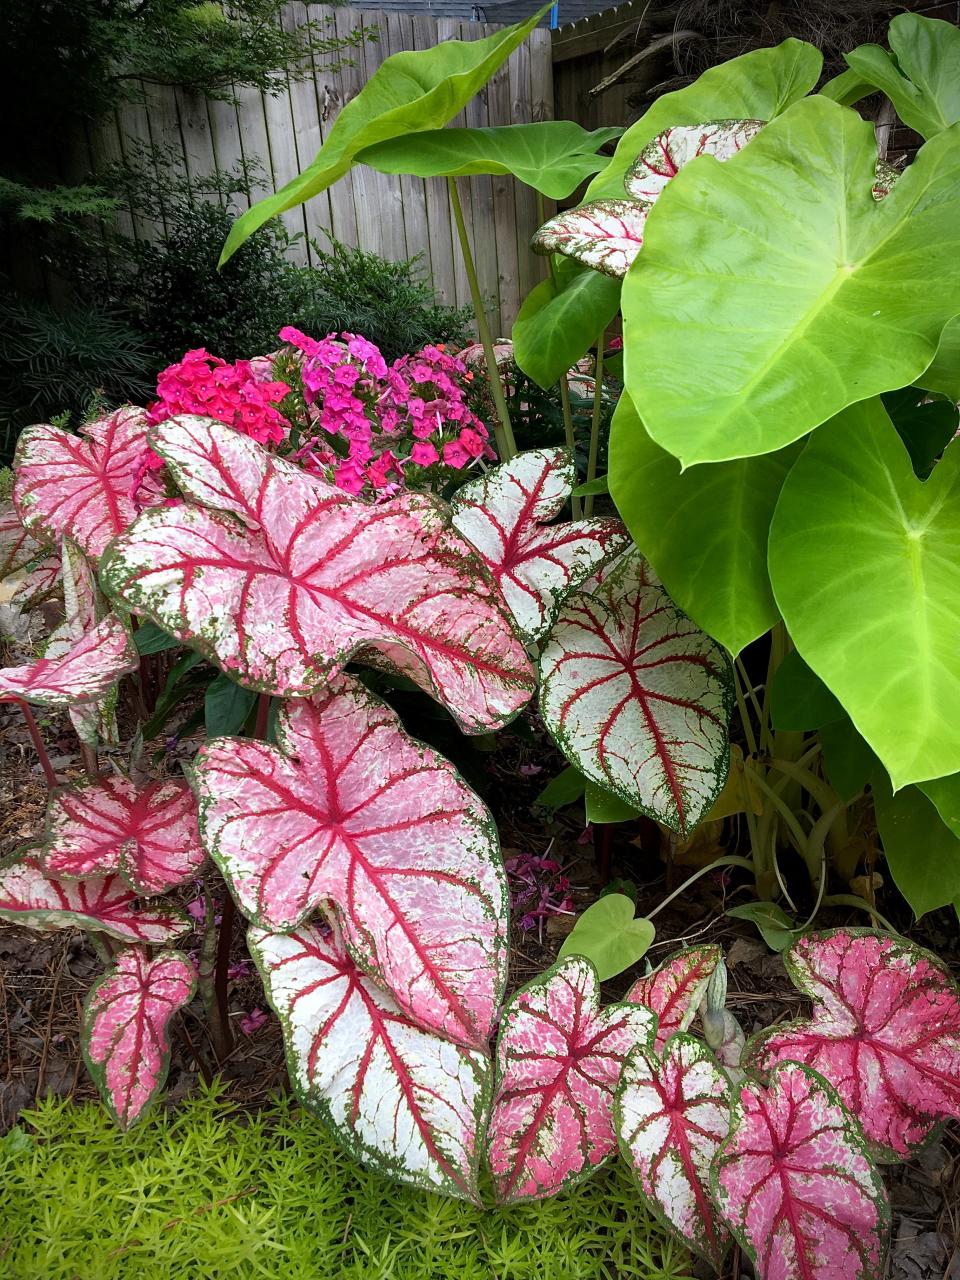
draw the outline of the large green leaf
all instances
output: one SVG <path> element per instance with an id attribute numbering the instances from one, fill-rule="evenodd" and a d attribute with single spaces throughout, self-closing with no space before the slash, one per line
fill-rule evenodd
<path id="1" fill-rule="evenodd" d="M 811 669 L 795 649 L 786 655 L 774 674 L 770 694 L 770 722 L 776 730 L 799 731 L 818 729 L 844 718 L 843 709 L 828 688 Z"/>
<path id="2" fill-rule="evenodd" d="M 563 259 L 557 269 L 557 284 L 551 279 L 544 280 L 532 290 L 521 307 L 512 331 L 515 359 L 522 371 L 544 388 L 550 388 L 586 353 L 616 314 L 619 307 L 621 282 Z"/>
<path id="3" fill-rule="evenodd" d="M 891 776 L 895 788 L 960 771 L 960 665 L 958 661 L 958 619 L 960 615 L 960 574 L 957 569 L 957 548 L 960 543 L 960 446 L 951 445 L 926 482 L 916 479 L 908 453 L 878 399 L 851 407 L 813 436 L 785 482 L 771 526 L 769 560 L 773 591 L 791 636 L 805 660 L 835 694 Z"/>
<path id="4" fill-rule="evenodd" d="M 937 351 L 932 362 L 919 376 L 915 381 L 917 385 L 929 391 L 944 394 L 955 402 L 960 401 L 960 314 L 946 324 L 941 334 Z"/>
<path id="5" fill-rule="evenodd" d="M 960 774 L 953 774 L 920 784 L 920 789 L 935 806 L 943 823 L 960 839 Z"/>
<path id="6" fill-rule="evenodd" d="M 888 96 L 901 120 L 924 137 L 929 138 L 941 132 L 960 120 L 960 30 L 952 23 L 905 12 L 894 18 L 889 27 L 888 39 L 892 53 L 875 44 L 863 45 L 845 55 L 848 65 L 861 79 Z"/>
<path id="7" fill-rule="evenodd" d="M 823 56 L 813 45 L 789 38 L 777 46 L 753 51 L 709 69 L 691 84 L 682 89 L 659 97 L 645 114 L 622 136 L 611 162 L 589 185 L 584 199 L 623 198 L 623 181 L 627 171 L 645 145 L 671 125 L 696 125 L 704 121 L 724 119 L 772 119 L 812 89 L 820 76 Z"/>
<path id="8" fill-rule="evenodd" d="M 608 157 L 597 154 L 598 148 L 622 134 L 622 128 L 610 127 L 588 132 L 572 121 L 547 121 L 488 128 L 446 128 L 397 137 L 364 149 L 356 159 L 384 173 L 416 175 L 423 178 L 510 174 L 553 200 L 567 197 L 585 180 L 607 164 Z"/>
<path id="9" fill-rule="evenodd" d="M 704 156 L 685 166 L 666 188 L 647 218 L 644 247 L 622 284 L 627 386 L 651 437 L 688 465 L 771 452 L 797 439 L 850 404 L 912 382 L 932 361 L 945 323 L 960 310 L 960 125 L 932 139 L 883 201 L 872 196 L 876 151 L 873 127 L 853 112 L 819 96 L 792 105 L 724 165 Z"/>
<path id="10" fill-rule="evenodd" d="M 848 716 L 844 715 L 842 719 L 823 725 L 819 730 L 819 734 L 824 771 L 830 784 L 844 803 L 848 804 L 866 788 L 875 772 L 880 766 L 874 753 L 855 728 Z"/>
<path id="11" fill-rule="evenodd" d="M 877 821 L 889 870 L 898 888 L 917 916 L 954 902 L 960 895 L 960 840 L 942 820 L 937 807 L 918 787 L 909 786 L 893 795 L 886 777 L 874 777 L 873 787 Z"/>
<path id="12" fill-rule="evenodd" d="M 388 139 L 442 127 L 462 110 L 515 48 L 523 42 L 546 11 L 549 4 L 525 22 L 508 27 L 476 41 L 447 40 L 428 50 L 398 52 L 384 61 L 357 96 L 342 109 L 313 162 L 281 190 L 257 203 L 237 220 L 229 234 L 221 258 L 222 266 L 249 236 L 271 218 L 324 191 L 348 171 L 361 150 Z"/>
<path id="13" fill-rule="evenodd" d="M 609 465 L 610 492 L 636 544 L 655 569 L 671 597 L 704 630 L 735 655 L 774 624 L 779 617 L 767 572 L 767 542 L 769 526 L 782 484 L 801 446 L 795 444 L 774 454 L 700 467 L 682 473 L 679 462 L 650 438 L 626 392 L 620 397 L 611 426 Z"/>

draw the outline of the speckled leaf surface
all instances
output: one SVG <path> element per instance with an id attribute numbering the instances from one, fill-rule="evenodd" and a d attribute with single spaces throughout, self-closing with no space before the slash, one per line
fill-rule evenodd
<path id="1" fill-rule="evenodd" d="M 136 892 L 148 895 L 161 893 L 194 875 L 206 857 L 199 837 L 196 799 L 186 781 L 177 779 L 157 780 L 140 787 L 120 775 L 59 792 L 48 807 L 44 863 L 51 874 L 76 878 L 118 871 Z"/>
<path id="2" fill-rule="evenodd" d="M 19 437 L 13 466 L 15 471 L 14 502 L 27 529 L 49 542 L 67 534 L 93 559 L 99 558 L 110 539 L 127 528 L 142 508 L 163 500 L 163 489 L 154 474 L 143 475 L 142 464 L 147 444 L 148 416 L 143 409 L 127 406 L 82 428 L 79 436 L 50 425 L 29 426 Z M 142 480 L 136 497 L 132 490 Z"/>
<path id="3" fill-rule="evenodd" d="M 591 594 L 579 593 L 566 599 L 542 652 L 540 704 L 544 721 L 563 752 L 587 777 L 685 837 L 712 804 L 724 784 L 729 764 L 728 728 L 733 698 L 729 660 L 720 646 L 698 629 L 671 601 L 637 550 L 622 555 Z"/>
<path id="4" fill-rule="evenodd" d="M 710 1193 L 710 1164 L 730 1127 L 729 1082 L 704 1043 L 690 1036 L 678 1033 L 670 1038 L 661 1055 L 642 1049 L 632 1052 L 624 1067 L 615 1102 L 616 1127 L 624 1157 L 636 1173 L 642 1195 L 650 1207 L 693 1249 L 719 1270 L 730 1236 L 718 1217 Z"/>
<path id="5" fill-rule="evenodd" d="M 261 973 L 269 1001 L 282 1022 L 290 1080 L 299 1099 L 319 1114 L 353 1156 L 390 1178 L 478 1202 L 477 1179 L 481 1134 L 489 1102 L 490 1066 L 485 1054 L 459 1046 L 422 1028 L 353 964 L 336 929 L 321 925 L 307 925 L 292 933 L 272 933 L 253 927 L 248 932 L 248 947 Z"/>
<path id="6" fill-rule="evenodd" d="M 92 877 L 82 881 L 59 879 L 48 874 L 35 852 L 16 854 L 0 866 L 0 917 L 41 932 L 77 927 L 97 930 L 123 942 L 138 942 L 151 945 L 163 945 L 182 935 L 189 927 L 189 919 L 170 906 L 138 906 L 136 895 L 118 875 Z"/>
<path id="7" fill-rule="evenodd" d="M 101 575 L 108 591 L 214 661 L 238 682 L 276 695 L 307 694 L 321 687 L 365 646 L 398 645 L 409 651 L 428 691 L 446 705 L 466 732 L 486 732 L 511 719 L 532 695 L 534 674 L 499 595 L 474 552 L 448 526 L 448 508 L 428 495 L 411 493 L 370 506 L 266 452 L 253 440 L 210 420 L 186 416 L 159 425 L 153 441 L 184 491 L 196 502 L 146 512 L 106 553 Z"/>
<path id="8" fill-rule="evenodd" d="M 33 537 L 24 526 L 11 499 L 0 501 L 0 583 L 5 583 L 7 579 L 16 576 L 16 583 L 10 583 L 10 602 L 24 609 L 31 608 L 53 593 L 56 588 L 60 573 L 60 557 L 53 548 Z"/>
<path id="9" fill-rule="evenodd" d="M 764 1280 L 877 1280 L 882 1275 L 890 1211 L 884 1186 L 866 1151 L 860 1129 L 845 1112 L 832 1088 L 810 1068 L 790 1062 L 778 1066 L 767 1089 L 753 1083 L 743 1086 L 734 1105 L 731 1132 L 713 1162 L 712 1187 L 721 1212 Z"/>
<path id="10" fill-rule="evenodd" d="M 121 952 L 111 971 L 91 988 L 85 1005 L 82 1038 L 84 1058 L 109 1112 L 124 1130 L 140 1119 L 166 1080 L 170 1054 L 169 1021 L 192 998 L 196 985 L 196 974 L 190 959 L 178 952 L 164 952 L 152 959 L 146 951 L 134 947 Z"/>
<path id="11" fill-rule="evenodd" d="M 764 1071 L 787 1059 L 808 1064 L 834 1085 L 846 1107 L 859 1119 L 876 1158 L 890 1160 L 906 1159 L 922 1144 L 938 1121 L 960 1115 L 960 992 L 943 964 L 929 953 L 901 939 L 858 930 L 838 930 L 801 937 L 783 957 L 792 981 L 814 1002 L 813 1017 L 777 1027 L 759 1036 L 748 1048 L 748 1060 Z"/>
<path id="12" fill-rule="evenodd" d="M 667 958 L 655 972 L 636 981 L 624 997 L 626 1002 L 639 1004 L 650 1009 L 657 1015 L 658 1025 L 654 1048 L 657 1053 L 661 1052 L 667 1040 L 677 1032 L 686 1031 L 694 1018 L 711 976 L 723 958 L 721 948 L 714 943 L 685 949 Z"/>
<path id="13" fill-rule="evenodd" d="M 397 714 L 350 677 L 342 677 L 314 700 L 286 702 L 277 720 L 277 747 L 254 740 L 219 739 L 201 749 L 195 764 L 203 840 L 228 881 L 242 910 L 257 924 L 280 930 L 297 927 L 323 901 L 333 902 L 350 954 L 422 1024 L 468 1045 L 485 1046 L 504 984 L 508 898 L 495 827 L 490 813 L 449 762 L 402 731 Z"/>
<path id="14" fill-rule="evenodd" d="M 477 550 L 498 585 L 525 640 L 539 641 L 553 622 L 562 599 L 604 563 L 624 549 L 630 539 L 620 521 L 602 518 L 550 524 L 561 512 L 576 483 L 576 470 L 572 454 L 564 448 L 525 451 L 459 489 L 452 500 L 453 526 Z"/>
<path id="15" fill-rule="evenodd" d="M 104 619 L 108 611 L 106 603 L 98 587 L 90 561 L 75 542 L 65 537 L 61 543 L 61 577 L 64 607 L 64 621 L 50 637 L 43 656 L 50 661 L 65 657 L 74 645 L 82 641 L 86 633 Z M 81 742 L 96 748 L 99 743 L 114 746 L 120 744 L 115 712 L 118 690 L 113 684 L 102 699 L 69 707 L 68 714 Z"/>
<path id="16" fill-rule="evenodd" d="M 139 660 L 133 641 L 120 619 L 111 614 L 58 657 L 41 659 L 33 663 L 0 670 L 0 700 L 18 699 L 46 706 L 64 706 L 95 701 L 105 695 L 122 676 L 137 669 Z"/>
<path id="17" fill-rule="evenodd" d="M 727 160 L 740 151 L 764 125 L 761 120 L 719 120 L 693 125 L 680 125 L 667 129 L 646 145 L 627 172 L 624 182 L 626 193 L 633 198 L 650 204 L 654 203 L 669 182 L 687 163 L 701 155 L 710 155 L 719 161 Z"/>
<path id="18" fill-rule="evenodd" d="M 549 1196 L 590 1174 L 617 1149 L 612 1116 L 613 1095 L 627 1054 L 638 1045 L 651 1045 L 656 1022 L 649 1010 L 618 1004 L 600 1009 L 598 978 L 591 962 L 575 955 L 558 964 L 520 990 L 508 1003 L 502 1020 L 497 1049 L 497 1082 L 488 1136 L 487 1156 L 500 1203 Z"/>
<path id="19" fill-rule="evenodd" d="M 650 205 L 636 200 L 620 198 L 592 202 L 564 212 L 549 220 L 535 233 L 530 245 L 536 252 L 544 255 L 555 253 L 575 259 L 585 266 L 613 277 L 622 278 L 642 248 L 644 228 Z"/>

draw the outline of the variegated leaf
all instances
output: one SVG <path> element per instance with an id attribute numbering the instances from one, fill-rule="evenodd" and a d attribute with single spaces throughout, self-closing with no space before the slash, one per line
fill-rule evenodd
<path id="1" fill-rule="evenodd" d="M 206 856 L 199 837 L 196 800 L 187 782 L 176 779 L 158 780 L 139 787 L 124 777 L 117 776 L 59 792 L 48 807 L 44 862 L 50 874 L 78 878 L 118 871 L 136 892 L 147 895 L 159 894 L 195 875 Z"/>
<path id="2" fill-rule="evenodd" d="M 562 599 L 597 569 L 626 547 L 630 539 L 619 520 L 599 518 L 559 524 L 548 524 L 560 514 L 576 483 L 576 469 L 572 453 L 565 448 L 526 451 L 459 489 L 452 500 L 453 526 L 477 551 L 501 589 L 520 632 L 528 642 L 538 642 L 551 626 Z"/>
<path id="3" fill-rule="evenodd" d="M 722 949 L 714 943 L 684 949 L 667 958 L 655 972 L 636 981 L 623 999 L 627 1002 L 642 1005 L 652 1010 L 659 1019 L 654 1047 L 656 1053 L 661 1052 L 667 1040 L 676 1033 L 685 1031 L 694 1019 L 710 978 L 722 959 Z"/>
<path id="4" fill-rule="evenodd" d="M 571 956 L 525 986 L 509 1001 L 502 1020 L 497 1049 L 497 1082 L 488 1136 L 488 1159 L 500 1203 L 550 1196 L 589 1175 L 617 1149 L 612 1114 L 613 1097 L 626 1056 L 637 1045 L 650 1046 L 657 1025 L 651 1011 L 619 1003 L 600 1009 L 598 976 L 591 962 L 580 956 Z"/>
<path id="5" fill-rule="evenodd" d="M 65 621 L 51 636 L 43 655 L 48 661 L 65 657 L 74 644 L 81 642 L 85 634 L 103 620 L 109 610 L 99 589 L 89 560 L 72 539 L 64 538 L 61 545 L 62 577 Z M 116 745 L 120 742 L 115 713 L 118 689 L 115 684 L 102 700 L 69 707 L 68 714 L 81 742 L 96 748 L 98 744 Z"/>
<path id="6" fill-rule="evenodd" d="M 248 946 L 263 978 L 266 993 L 283 1026 L 290 1080 L 299 1099 L 318 1113 L 354 1157 L 389 1177 L 478 1202 L 477 1179 L 481 1135 L 489 1103 L 490 1065 L 483 1053 L 463 1048 L 422 1028 L 353 964 L 336 929 L 314 923 L 291 933 L 272 933 L 253 927 L 248 932 Z"/>
<path id="7" fill-rule="evenodd" d="M 635 549 L 621 557 L 591 594 L 573 594 L 564 604 L 542 651 L 540 703 L 544 721 L 563 752 L 588 778 L 686 838 L 723 788 L 729 764 L 728 727 L 733 699 L 729 659 L 724 650 L 685 616 L 671 601 Z"/>
<path id="8" fill-rule="evenodd" d="M 468 1045 L 485 1046 L 504 985 L 508 899 L 494 822 L 489 812 L 448 761 L 405 734 L 395 713 L 351 677 L 341 676 L 312 701 L 286 702 L 277 720 L 277 748 L 255 740 L 220 739 L 202 748 L 195 763 L 203 840 L 231 886 L 241 909 L 256 923 L 279 930 L 297 927 L 323 900 L 334 903 L 350 954 L 421 1024 Z"/>
<path id="9" fill-rule="evenodd" d="M 163 500 L 163 488 L 152 473 L 143 474 L 142 464 L 147 444 L 147 411 L 127 405 L 102 419 L 82 427 L 80 436 L 50 425 L 30 426 L 19 437 L 14 462 L 14 500 L 24 525 L 37 536 L 50 541 L 69 535 L 91 559 L 98 559 L 110 539 L 125 529 L 142 508 Z M 141 478 L 142 482 L 136 496 L 132 490 Z"/>
<path id="10" fill-rule="evenodd" d="M 83 881 L 62 880 L 49 875 L 36 853 L 17 854 L 0 866 L 0 917 L 34 930 L 44 932 L 68 928 L 81 928 L 99 931 L 123 942 L 164 945 L 181 936 L 191 926 L 188 918 L 168 905 L 138 907 L 135 894 L 119 876 L 91 877 Z"/>
<path id="11" fill-rule="evenodd" d="M 624 1156 L 636 1173 L 642 1195 L 654 1212 L 679 1234 L 686 1245 L 706 1258 L 718 1271 L 730 1236 L 715 1212 L 710 1193 L 710 1165 L 730 1126 L 729 1082 L 706 1046 L 700 1041 L 683 1033 L 670 1037 L 661 1055 L 638 1048 L 628 1057 L 615 1100 L 615 1122 Z"/>
<path id="12" fill-rule="evenodd" d="M 535 252 L 546 255 L 556 253 L 576 259 L 588 267 L 614 277 L 624 277 L 642 247 L 644 225 L 651 205 L 634 199 L 607 199 L 586 204 L 564 212 L 547 221 L 534 235 L 531 245 Z"/>
<path id="13" fill-rule="evenodd" d="M 0 701 L 16 699 L 47 706 L 64 706 L 95 701 L 103 697 L 122 676 L 137 669 L 139 658 L 129 632 L 117 616 L 111 614 L 58 657 L 42 659 L 22 666 L 0 669 Z"/>
<path id="14" fill-rule="evenodd" d="M 879 1280 L 883 1267 L 890 1211 L 884 1186 L 867 1153 L 860 1128 L 843 1108 L 835 1092 L 815 1071 L 791 1061 L 776 1067 L 767 1090 L 756 1084 L 743 1085 L 733 1108 L 731 1132 L 714 1160 L 711 1182 L 721 1213 L 764 1280 Z"/>
<path id="15" fill-rule="evenodd" d="M 179 952 L 164 952 L 151 960 L 147 952 L 135 947 L 122 951 L 110 972 L 91 987 L 85 1006 L 82 1036 L 84 1059 L 111 1115 L 124 1130 L 140 1120 L 166 1080 L 170 1056 L 169 1023 L 174 1014 L 191 1000 L 196 986 L 196 973 L 190 960 Z"/>
<path id="16" fill-rule="evenodd" d="M 0 583 L 4 583 L 8 601 L 22 609 L 32 608 L 50 596 L 56 589 L 60 574 L 60 556 L 47 545 L 36 540 L 25 528 L 11 499 L 0 501 Z"/>
<path id="17" fill-rule="evenodd" d="M 689 126 L 677 126 L 667 129 L 647 145 L 627 172 L 624 182 L 627 195 L 650 204 L 655 202 L 666 186 L 684 165 L 701 155 L 707 154 L 722 162 L 729 159 L 743 148 L 763 126 L 764 122 L 756 120 L 722 120 Z"/>
<path id="18" fill-rule="evenodd" d="M 530 697 L 535 682 L 528 658 L 476 554 L 447 527 L 447 508 L 428 495 L 410 493 L 376 505 L 367 505 L 267 452 L 253 441 L 219 422 L 182 416 L 158 425 L 154 442 L 186 494 L 214 509 L 186 504 L 145 512 L 128 532 L 114 542 L 105 557 L 100 578 L 123 602 L 212 659 L 240 683 L 274 694 L 308 694 L 322 687 L 365 647 L 401 647 L 409 653 L 421 684 L 449 708 L 466 732 L 486 732 L 511 719 Z"/>
<path id="19" fill-rule="evenodd" d="M 814 1002 L 813 1017 L 769 1029 L 749 1045 L 746 1058 L 763 1071 L 786 1059 L 808 1064 L 828 1080 L 838 1092 L 846 1107 L 859 1119 L 876 1159 L 905 1160 L 927 1139 L 937 1122 L 949 1117 L 960 1118 L 960 992 L 941 960 L 907 941 L 860 930 L 842 929 L 801 937 L 783 956 L 793 982 Z"/>

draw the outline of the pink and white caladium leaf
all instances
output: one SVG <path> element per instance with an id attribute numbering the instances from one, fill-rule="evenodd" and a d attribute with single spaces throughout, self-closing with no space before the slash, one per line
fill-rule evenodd
<path id="1" fill-rule="evenodd" d="M 64 621 L 50 637 L 43 656 L 49 661 L 64 658 L 108 613 L 107 604 L 99 589 L 89 560 L 75 542 L 65 537 L 61 545 L 61 575 L 64 605 Z M 102 699 L 73 706 L 67 712 L 80 741 L 95 748 L 101 742 L 110 745 L 119 745 L 119 736 L 115 713 L 118 689 L 115 683 Z"/>
<path id="2" fill-rule="evenodd" d="M 619 1003 L 600 1009 L 598 976 L 591 961 L 573 955 L 535 979 L 511 998 L 503 1016 L 497 1047 L 497 1081 L 488 1135 L 487 1157 L 500 1203 L 550 1196 L 589 1175 L 617 1149 L 612 1116 L 613 1096 L 625 1058 L 638 1045 L 650 1046 L 655 1032 L 655 1017 L 649 1010 Z"/>
<path id="3" fill-rule="evenodd" d="M 868 1154 L 859 1124 L 846 1112 L 834 1090 L 817 1073 L 800 1064 L 787 1061 L 774 1069 L 768 1089 L 754 1083 L 743 1085 L 733 1106 L 730 1135 L 714 1158 L 710 1182 L 721 1214 L 752 1261 L 761 1280 L 880 1280 L 890 1220 L 886 1190 Z"/>
<path id="4" fill-rule="evenodd" d="M 629 536 L 619 520 L 600 518 L 550 525 L 562 510 L 577 482 L 573 453 L 563 448 L 525 451 L 459 489 L 451 502 L 454 527 L 478 552 L 503 593 L 520 633 L 529 642 L 539 642 L 552 623 L 563 597 L 629 544 Z"/>
<path id="5" fill-rule="evenodd" d="M 725 651 L 674 605 L 635 548 L 623 555 L 592 592 L 574 594 L 565 601 L 541 654 L 540 706 L 544 722 L 565 755 L 586 777 L 686 838 L 723 788 L 729 764 L 728 728 L 733 700 L 730 663 Z"/>
<path id="6" fill-rule="evenodd" d="M 646 145 L 627 172 L 624 183 L 628 196 L 651 205 L 656 201 L 666 186 L 685 164 L 702 155 L 710 155 L 719 161 L 726 161 L 739 152 L 763 127 L 764 121 L 728 119 L 687 126 L 670 127 Z"/>
<path id="7" fill-rule="evenodd" d="M 5 584 L 8 602 L 24 609 L 32 608 L 51 596 L 58 587 L 61 569 L 59 556 L 54 549 L 34 538 L 24 526 L 11 499 L 0 502 L 0 582 Z"/>
<path id="8" fill-rule="evenodd" d="M 248 946 L 262 976 L 268 999 L 283 1027 L 290 1081 L 299 1100 L 319 1114 L 350 1153 L 364 1164 L 396 1180 L 478 1202 L 477 1177 L 481 1151 L 480 1139 L 489 1106 L 491 1064 L 484 1053 L 459 1046 L 421 1027 L 353 963 L 336 928 L 314 923 L 290 933 L 272 933 L 253 927 L 248 932 Z"/>
<path id="9" fill-rule="evenodd" d="M 614 1107 L 616 1127 L 624 1157 L 636 1173 L 643 1198 L 653 1210 L 690 1247 L 719 1269 L 730 1238 L 716 1212 L 710 1192 L 710 1165 L 730 1127 L 730 1086 L 727 1078 L 704 1043 L 683 1033 L 671 1036 L 660 1055 L 640 1048 L 629 1055 L 621 1076 Z"/>
<path id="10" fill-rule="evenodd" d="M 749 1044 L 746 1059 L 763 1072 L 786 1059 L 806 1063 L 830 1081 L 849 1110 L 859 1119 L 876 1159 L 905 1160 L 928 1138 L 937 1122 L 960 1115 L 960 992 L 943 964 L 934 956 L 904 940 L 861 930 L 841 929 L 803 936 L 783 956 L 793 983 L 813 1001 L 813 1017 L 770 1029 Z"/>
<path id="11" fill-rule="evenodd" d="M 196 800 L 186 780 L 172 779 L 154 781 L 139 787 L 126 778 L 115 776 L 59 792 L 48 805 L 44 860 L 47 870 L 58 877 L 80 878 L 118 871 L 135 892 L 146 895 L 157 895 L 195 875 L 207 856 L 199 838 Z"/>
<path id="12" fill-rule="evenodd" d="M 355 960 L 422 1025 L 470 1046 L 485 1047 L 505 983 L 508 896 L 494 822 L 488 810 L 446 759 L 405 734 L 395 713 L 355 679 L 341 675 L 313 700 L 287 701 L 276 722 L 277 747 L 251 739 L 219 739 L 205 746 L 197 756 L 195 775 L 203 840 L 231 887 L 241 909 L 258 925 L 279 930 L 295 928 L 323 901 L 332 901 L 348 948 Z"/>
<path id="13" fill-rule="evenodd" d="M 38 537 L 50 542 L 68 535 L 94 560 L 99 558 L 110 539 L 126 529 L 142 508 L 162 501 L 166 494 L 154 473 L 143 473 L 148 427 L 147 411 L 127 405 L 104 418 L 82 427 L 79 436 L 50 425 L 29 426 L 19 437 L 13 465 L 15 473 L 14 500 L 24 525 Z"/>
<path id="14" fill-rule="evenodd" d="M 535 234 L 530 244 L 534 251 L 544 255 L 555 253 L 576 259 L 589 268 L 617 278 L 623 277 L 642 248 L 644 227 L 651 204 L 633 199 L 607 199 L 588 203 L 562 213 L 547 221 Z"/>
<path id="15" fill-rule="evenodd" d="M 163 946 L 181 936 L 190 926 L 189 918 L 167 905 L 137 906 L 137 896 L 117 874 L 77 881 L 57 878 L 49 874 L 36 851 L 16 854 L 0 866 L 0 917 L 28 928 L 43 932 L 77 927 L 99 931 L 122 942 Z"/>
<path id="16" fill-rule="evenodd" d="M 169 1023 L 174 1014 L 191 1000 L 196 987 L 196 972 L 188 957 L 178 952 L 165 952 L 151 959 L 146 951 L 133 947 L 122 952 L 111 970 L 92 987 L 85 1004 L 82 1034 L 83 1057 L 110 1113 L 124 1130 L 141 1119 L 165 1082 L 170 1059 Z"/>
<path id="17" fill-rule="evenodd" d="M 55 658 L 46 658 L 21 666 L 0 669 L 0 701 L 19 700 L 46 706 L 65 706 L 96 701 L 106 695 L 121 677 L 137 669 L 139 657 L 128 630 L 116 615 L 111 614 Z"/>
<path id="18" fill-rule="evenodd" d="M 419 684 L 447 706 L 465 732 L 485 732 L 506 723 L 528 701 L 534 687 L 533 671 L 500 596 L 475 553 L 448 527 L 449 509 L 429 495 L 411 493 L 370 506 L 265 451 L 255 442 L 219 422 L 184 415 L 158 425 L 152 438 L 184 492 L 196 502 L 147 511 L 106 553 L 100 574 L 106 589 L 215 662 L 242 684 L 277 695 L 307 695 L 321 687 L 366 646 L 403 648 Z"/>
<path id="19" fill-rule="evenodd" d="M 681 950 L 667 958 L 654 973 L 637 980 L 628 991 L 623 1000 L 650 1008 L 657 1016 L 658 1022 L 654 1051 L 660 1053 L 668 1039 L 678 1032 L 686 1031 L 695 1017 L 710 979 L 722 959 L 722 950 L 717 944 L 706 944 Z"/>

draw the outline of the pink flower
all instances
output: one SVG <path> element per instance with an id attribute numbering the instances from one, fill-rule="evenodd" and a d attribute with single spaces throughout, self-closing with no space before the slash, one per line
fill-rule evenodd
<path id="1" fill-rule="evenodd" d="M 255 1007 L 242 1018 L 239 1023 L 240 1028 L 244 1035 L 251 1036 L 265 1024 L 268 1020 L 268 1014 L 261 1008 Z"/>
<path id="2" fill-rule="evenodd" d="M 362 490 L 365 483 L 365 476 L 360 466 L 348 459 L 337 467 L 335 475 L 335 482 L 338 487 L 347 492 L 357 496 Z"/>
<path id="3" fill-rule="evenodd" d="M 462 444 L 458 440 L 445 443 L 443 447 L 443 460 L 445 464 L 460 470 L 470 462 L 470 456 Z"/>
<path id="4" fill-rule="evenodd" d="M 484 441 L 476 431 L 469 427 L 465 427 L 460 433 L 458 438 L 459 443 L 471 458 L 476 459 L 482 455 L 486 446 Z"/>
<path id="5" fill-rule="evenodd" d="M 434 445 L 428 442 L 419 442 L 413 445 L 410 456 L 411 460 L 416 464 L 420 466 L 428 466 L 436 463 L 439 459 L 439 455 Z"/>

